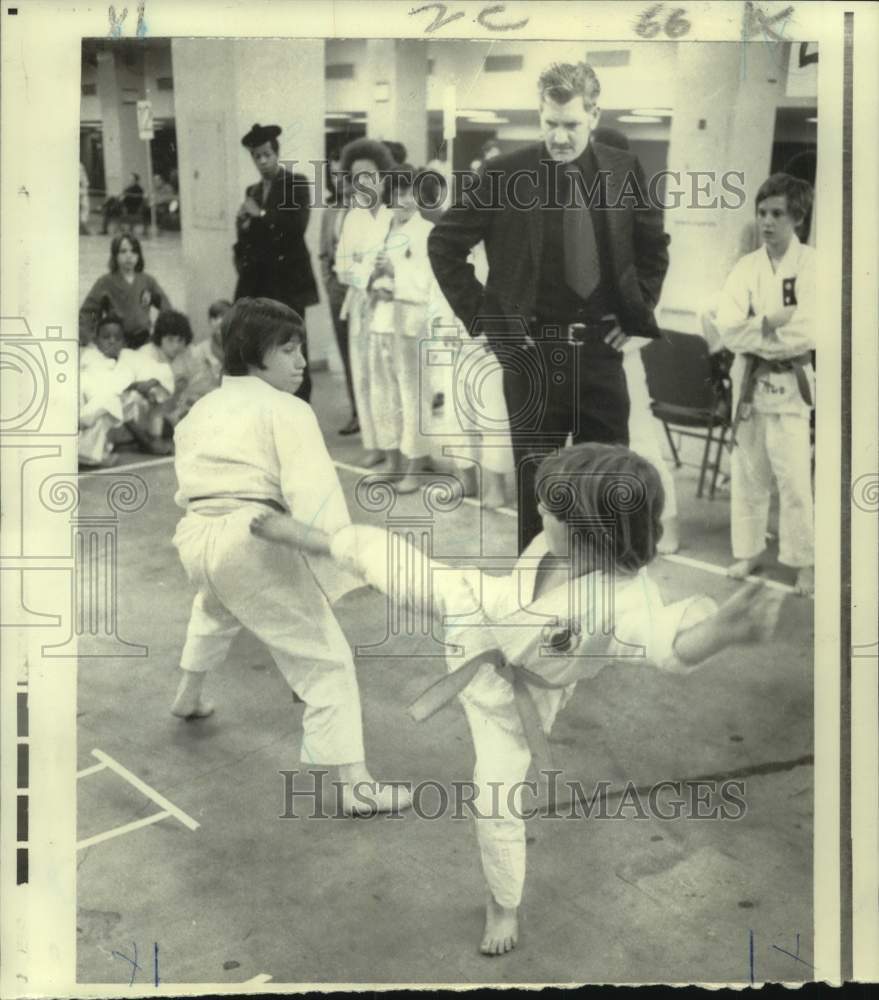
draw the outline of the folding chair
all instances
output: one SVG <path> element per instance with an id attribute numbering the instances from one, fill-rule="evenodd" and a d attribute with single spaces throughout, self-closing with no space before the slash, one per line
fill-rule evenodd
<path id="1" fill-rule="evenodd" d="M 711 355 L 704 337 L 698 335 L 663 331 L 663 336 L 642 350 L 652 412 L 663 424 L 676 466 L 680 468 L 681 462 L 670 430 L 673 426 L 681 436 L 697 438 L 705 442 L 696 497 L 703 497 L 706 477 L 711 466 L 710 499 L 714 499 L 726 437 L 731 425 L 731 404 L 728 373 L 731 356 L 726 351 Z"/>

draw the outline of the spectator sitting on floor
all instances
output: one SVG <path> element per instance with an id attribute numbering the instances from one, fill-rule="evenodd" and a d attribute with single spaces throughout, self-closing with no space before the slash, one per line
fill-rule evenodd
<path id="1" fill-rule="evenodd" d="M 148 341 L 150 332 L 150 306 L 157 302 L 161 310 L 171 309 L 171 303 L 156 279 L 145 271 L 143 253 L 140 241 L 130 234 L 122 234 L 114 237 L 111 243 L 108 271 L 95 282 L 81 306 L 82 331 L 87 343 L 91 341 L 97 318 L 101 315 L 103 298 L 109 298 L 113 311 L 121 318 L 126 348 L 137 349 Z"/>
<path id="2" fill-rule="evenodd" d="M 220 385 L 223 364 L 222 323 L 224 317 L 233 305 L 228 300 L 220 299 L 211 304 L 208 311 L 210 331 L 209 336 L 182 352 L 173 360 L 172 365 L 176 381 L 185 380 L 185 385 L 180 398 L 178 415 L 172 422 L 176 424 L 189 410 L 196 401 Z"/>
<path id="3" fill-rule="evenodd" d="M 172 392 L 161 408 L 161 413 L 154 414 L 154 424 L 150 431 L 156 436 L 163 436 L 165 419 L 172 426 L 183 417 L 183 400 L 189 379 L 179 365 L 175 371 L 174 362 L 186 352 L 193 339 L 190 323 L 184 314 L 173 310 L 161 311 L 155 322 L 150 341 L 139 349 L 136 354 L 143 357 L 147 363 L 163 373 L 162 385 L 172 385 Z"/>
<path id="4" fill-rule="evenodd" d="M 93 343 L 83 348 L 80 354 L 80 403 L 78 448 L 80 465 L 103 466 L 115 464 L 114 443 L 124 437 L 124 430 L 143 449 L 152 453 L 166 453 L 165 442 L 155 443 L 143 427 L 145 416 L 170 396 L 167 380 L 164 386 L 159 378 L 163 373 L 150 368 L 145 357 L 139 358 L 140 353 L 125 349 L 122 319 L 108 307 L 101 314 Z"/>

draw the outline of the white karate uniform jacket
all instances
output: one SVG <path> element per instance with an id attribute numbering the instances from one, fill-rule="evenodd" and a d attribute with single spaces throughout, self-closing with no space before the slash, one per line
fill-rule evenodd
<path id="1" fill-rule="evenodd" d="M 333 559 L 386 594 L 400 594 L 414 606 L 426 598 L 409 582 L 430 579 L 434 615 L 444 622 L 450 649 L 447 668 L 455 672 L 470 658 L 500 645 L 505 661 L 525 667 L 560 687 L 530 687 L 544 732 L 549 733 L 558 712 L 570 698 L 577 681 L 594 677 L 609 664 L 648 663 L 667 672 L 688 673 L 697 668 L 681 662 L 674 653 L 675 636 L 717 611 L 715 602 L 707 597 L 690 598 L 665 606 L 646 569 L 632 575 L 604 572 L 591 573 L 533 599 L 539 567 L 548 554 L 544 534 L 538 535 L 518 559 L 511 575 L 500 576 L 449 567 L 434 559 L 424 568 L 425 555 L 410 546 L 389 558 L 389 534 L 378 528 L 349 525 L 330 541 Z M 526 777 L 531 755 L 515 700 L 513 685 L 489 663 L 483 663 L 460 697 L 468 719 L 476 752 L 475 782 L 478 787 L 477 806 L 483 813 L 491 812 L 491 781 L 500 790 L 499 809 L 490 819 L 477 819 L 477 832 L 486 880 L 497 902 L 506 907 L 519 906 L 525 875 L 525 826 L 520 809 L 510 807 L 507 792 Z M 565 641 L 558 645 L 560 630 Z"/>

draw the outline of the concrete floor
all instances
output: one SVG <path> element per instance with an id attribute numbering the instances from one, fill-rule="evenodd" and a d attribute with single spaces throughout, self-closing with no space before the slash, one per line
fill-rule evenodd
<path id="1" fill-rule="evenodd" d="M 192 595 L 170 541 L 179 512 L 173 505 L 173 466 L 163 461 L 135 469 L 150 489 L 146 507 L 120 522 L 118 539 L 119 635 L 149 647 L 148 658 L 82 659 L 79 669 L 79 768 L 94 764 L 93 747 L 108 754 L 201 825 L 194 832 L 172 817 L 79 851 L 79 981 L 128 984 L 134 944 L 138 949 L 137 983 L 151 983 L 153 944 L 158 943 L 161 981 L 168 983 L 242 983 L 261 975 L 279 983 L 737 982 L 812 979 L 812 602 L 787 597 L 777 638 L 765 648 L 722 655 L 686 679 L 633 665 L 610 667 L 579 690 L 556 724 L 551 745 L 566 779 L 611 782 L 610 812 L 624 785 L 732 774 L 745 780 L 747 812 L 739 821 L 628 819 L 531 820 L 529 866 L 520 948 L 501 960 L 478 955 L 483 887 L 471 822 L 452 819 L 281 820 L 284 784 L 279 770 L 297 769 L 301 713 L 259 642 L 243 636 L 211 683 L 218 714 L 202 723 L 182 724 L 168 715 Z M 368 756 L 376 775 L 400 780 L 449 782 L 471 777 L 472 751 L 463 713 L 455 704 L 422 725 L 410 721 L 405 706 L 445 669 L 427 644 L 397 638 L 384 656 L 358 658 Z M 723 599 L 734 588 L 711 568 L 728 562 L 728 498 L 696 501 L 693 469 L 677 472 L 685 557 L 706 564 L 704 570 L 660 558 L 653 571 L 667 601 L 698 591 Z M 150 816 L 158 808 L 119 776 L 105 770 L 78 781 L 80 839 Z M 513 553 L 515 518 L 467 505 L 436 517 L 437 556 Z M 341 378 L 319 373 L 313 402 L 335 459 L 351 463 L 358 444 L 336 434 L 346 417 Z M 336 609 L 352 645 L 381 641 L 385 609 L 380 596 L 363 589 L 343 597 Z M 84 477 L 85 510 L 99 510 L 106 486 L 101 475 Z M 355 471 L 339 471 L 356 520 L 379 520 L 354 508 Z M 421 500 L 408 496 L 398 509 L 415 511 Z"/>

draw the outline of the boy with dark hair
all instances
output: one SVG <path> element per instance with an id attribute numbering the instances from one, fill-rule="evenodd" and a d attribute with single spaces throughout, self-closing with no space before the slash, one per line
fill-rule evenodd
<path id="1" fill-rule="evenodd" d="M 729 569 L 730 577 L 745 578 L 764 562 L 772 477 L 777 481 L 779 497 L 779 561 L 796 569 L 795 588 L 802 596 L 814 592 L 814 543 L 810 419 L 815 397 L 815 380 L 811 352 L 815 350 L 815 250 L 799 241 L 796 231 L 812 207 L 812 189 L 808 183 L 780 172 L 767 178 L 756 195 L 757 226 L 764 245 L 739 259 L 722 289 L 716 323 L 725 346 L 737 355 L 731 370 L 733 390 L 733 416 L 731 468 L 731 529 L 734 563 Z"/>
<path id="2" fill-rule="evenodd" d="M 350 523 L 344 495 L 312 409 L 295 395 L 305 370 L 302 318 L 292 309 L 271 299 L 239 299 L 223 320 L 224 374 L 220 388 L 200 399 L 176 428 L 177 504 L 187 510 L 173 539 L 190 580 L 197 589 L 180 665 L 183 674 L 171 713 L 183 718 L 202 718 L 214 710 L 201 696 L 207 671 L 221 666 L 236 635 L 245 627 L 265 643 L 295 696 L 304 703 L 302 756 L 309 764 L 337 766 L 342 790 L 342 808 L 351 815 L 364 809 L 354 790 L 363 783 L 376 789 L 371 812 L 405 807 L 407 798 L 377 785 L 365 766 L 359 693 L 352 654 L 336 618 L 306 559 L 262 544 L 251 536 L 248 526 L 258 510 L 296 511 L 298 518 L 332 534 Z"/>

